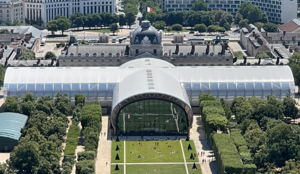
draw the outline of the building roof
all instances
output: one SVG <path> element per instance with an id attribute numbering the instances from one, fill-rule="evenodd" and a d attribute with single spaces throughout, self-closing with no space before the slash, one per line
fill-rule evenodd
<path id="1" fill-rule="evenodd" d="M 178 80 L 169 74 L 162 71 L 158 69 L 142 69 L 133 73 L 132 73 L 119 82 L 114 90 L 112 110 L 119 103 L 134 96 L 142 94 L 152 93 L 159 94 L 163 94 L 174 97 L 186 103 L 190 108 L 190 105 L 185 89 L 183 88 Z"/>
<path id="2" fill-rule="evenodd" d="M 96 57 L 100 57 L 102 53 L 103 54 L 106 56 L 108 56 L 111 52 L 112 56 L 114 56 L 119 53 L 121 55 L 125 53 L 126 45 L 111 45 L 107 44 L 103 45 L 81 45 L 77 46 L 71 45 L 68 49 L 68 55 L 60 55 L 59 58 L 64 57 L 71 58 L 69 59 L 79 58 L 78 55 L 80 53 L 82 58 L 83 57 L 86 58 L 91 57 L 95 54 Z M 74 57 L 71 57 L 72 53 Z"/>
<path id="3" fill-rule="evenodd" d="M 192 45 L 188 45 L 184 44 L 185 45 L 179 45 L 179 49 L 178 54 L 182 53 L 182 55 L 188 55 L 190 53 L 192 49 Z M 168 55 L 171 52 L 172 55 L 175 52 L 176 48 L 177 47 L 173 44 L 174 45 L 169 44 L 165 44 L 163 47 L 163 55 L 167 53 Z M 222 46 L 218 44 L 219 45 L 210 45 L 209 48 L 210 48 L 209 53 L 214 53 L 214 55 L 218 55 L 222 50 Z M 207 45 L 195 45 L 195 49 L 194 54 L 197 53 L 199 54 L 197 55 L 201 55 L 206 52 Z M 229 50 L 225 50 L 225 54 L 229 55 L 231 54 Z"/>
<path id="4" fill-rule="evenodd" d="M 141 25 L 142 26 L 137 27 L 131 34 L 131 39 L 130 43 L 133 44 L 161 44 L 161 40 L 160 35 L 159 35 L 157 30 L 152 26 L 151 25 L 149 21 L 143 21 Z"/>
<path id="5" fill-rule="evenodd" d="M 115 84 L 121 81 L 129 75 L 144 68 L 138 67 L 49 67 L 45 68 L 35 67 L 9 67 L 6 71 L 4 82 L 5 87 L 9 88 L 9 84 L 17 85 L 18 84 L 23 85 L 23 89 L 25 84 L 81 84 L 96 83 Z M 185 66 L 187 67 L 151 67 L 151 69 L 157 69 L 172 76 L 180 82 L 189 83 L 212 82 L 248 82 L 252 83 L 257 82 L 289 82 L 294 83 L 293 76 L 291 70 L 288 66 L 205 66 L 191 67 Z M 43 89 L 38 89 L 40 86 L 36 85 L 30 90 L 44 90 L 45 85 L 41 86 Z"/>
<path id="6" fill-rule="evenodd" d="M 292 32 L 293 32 L 299 29 L 300 27 L 300 21 L 298 19 L 294 19 L 292 20 L 291 20 L 283 24 L 278 27 L 281 31 Z"/>
<path id="7" fill-rule="evenodd" d="M 31 32 L 33 37 L 36 38 L 40 38 L 41 36 L 41 31 L 38 29 L 34 27 L 30 26 L 0 26 L 0 30 L 3 29 L 8 29 L 9 31 L 13 30 L 13 33 L 16 34 L 20 34 L 25 35 L 27 33 Z"/>
<path id="8" fill-rule="evenodd" d="M 131 67 L 149 68 L 154 67 L 175 67 L 174 65 L 166 61 L 159 59 L 140 58 L 138 59 L 134 59 L 136 60 L 129 61 L 121 65 L 120 68 Z"/>
<path id="9" fill-rule="evenodd" d="M 21 135 L 21 130 L 25 125 L 28 117 L 26 115 L 15 113 L 3 112 L 5 113 L 0 113 L 0 137 L 5 137 L 10 138 L 18 141 Z"/>

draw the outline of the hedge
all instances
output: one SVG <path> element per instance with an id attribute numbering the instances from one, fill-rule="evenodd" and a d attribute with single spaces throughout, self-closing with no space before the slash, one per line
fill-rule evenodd
<path id="1" fill-rule="evenodd" d="M 251 151 L 249 150 L 247 145 L 242 145 L 244 146 L 239 146 L 238 149 L 239 153 L 248 153 Z"/>
<path id="2" fill-rule="evenodd" d="M 77 155 L 78 156 L 77 161 L 90 160 L 94 160 L 96 157 L 96 152 L 94 151 L 86 151 L 82 152 L 78 152 Z"/>
<path id="3" fill-rule="evenodd" d="M 83 127 L 84 131 L 83 132 L 85 141 L 84 139 L 84 141 L 85 149 L 88 151 L 97 151 L 98 143 L 99 139 L 99 135 L 101 131 L 102 127 L 100 126 L 102 125 L 101 122 L 102 112 L 100 104 L 96 103 L 91 105 L 86 105 L 82 108 L 81 113 L 81 123 Z"/>
<path id="4" fill-rule="evenodd" d="M 75 162 L 75 160 L 76 156 L 74 155 L 65 155 L 63 161 L 63 172 L 61 173 L 66 174 L 71 174 L 72 168 Z"/>
<path id="5" fill-rule="evenodd" d="M 72 125 L 71 125 L 68 132 L 67 136 L 66 145 L 64 153 L 66 155 L 75 155 L 75 150 L 77 146 L 78 142 L 78 138 L 80 135 L 80 128 L 78 126 Z"/>
<path id="6" fill-rule="evenodd" d="M 243 174 L 255 174 L 257 169 L 256 165 L 254 164 L 244 164 L 244 170 Z"/>
<path id="7" fill-rule="evenodd" d="M 77 162 L 76 167 L 76 174 L 82 174 L 91 173 L 95 173 L 95 160 L 83 160 L 85 161 L 81 161 Z"/>
<path id="8" fill-rule="evenodd" d="M 242 173 L 243 169 L 243 165 L 237 150 L 233 142 L 230 137 L 226 134 L 218 134 L 216 133 L 212 135 L 214 155 L 215 154 L 218 165 L 218 170 L 221 174 L 230 173 Z"/>
<path id="9" fill-rule="evenodd" d="M 242 135 L 239 131 L 234 131 L 230 133 L 230 137 L 233 141 L 236 147 L 238 148 L 240 146 L 247 146 L 247 143 Z"/>

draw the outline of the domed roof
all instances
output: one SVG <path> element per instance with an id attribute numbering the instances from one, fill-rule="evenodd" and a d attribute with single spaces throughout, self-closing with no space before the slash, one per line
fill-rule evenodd
<path id="1" fill-rule="evenodd" d="M 149 21 L 142 21 L 142 24 L 132 32 L 131 39 L 130 43 L 133 44 L 161 44 L 161 39 L 159 34 L 157 30 L 152 26 L 151 25 Z"/>

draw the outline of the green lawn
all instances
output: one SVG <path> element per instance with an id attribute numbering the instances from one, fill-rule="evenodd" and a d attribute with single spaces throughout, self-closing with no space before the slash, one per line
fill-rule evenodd
<path id="1" fill-rule="evenodd" d="M 124 141 L 117 142 L 114 140 L 112 141 L 111 152 L 111 162 L 114 163 L 123 163 L 124 161 Z M 117 153 L 119 156 L 120 160 L 115 160 Z M 117 144 L 119 147 L 120 151 L 116 151 Z"/>
<path id="2" fill-rule="evenodd" d="M 185 167 L 183 164 L 180 164 L 176 165 L 126 165 L 126 173 L 133 174 L 185 174 L 186 172 Z"/>
<path id="3" fill-rule="evenodd" d="M 179 141 L 157 141 L 159 144 L 158 146 L 154 146 L 156 141 L 141 141 L 142 145 L 139 145 L 139 141 L 130 141 L 126 141 L 126 163 L 132 163 L 153 162 L 183 162 L 183 156 L 181 148 L 180 143 Z M 139 154 L 140 155 L 144 156 L 144 158 L 138 158 Z M 171 151 L 175 151 L 175 153 L 170 153 Z M 170 146 L 172 147 L 167 147 Z"/>
<path id="4" fill-rule="evenodd" d="M 181 141 L 182 143 L 185 155 L 186 161 L 189 162 L 198 162 L 198 160 L 197 151 L 196 153 L 194 142 L 192 140 L 188 141 L 183 140 Z M 195 160 L 190 160 L 191 153 L 194 154 L 195 152 L 196 156 L 194 159 Z M 189 143 L 191 145 L 192 149 L 191 151 L 188 151 L 188 147 Z"/>
<path id="5" fill-rule="evenodd" d="M 173 30 L 169 31 L 166 30 L 168 29 L 164 29 L 165 30 L 162 32 L 166 33 L 177 33 L 178 31 Z M 183 29 L 180 31 L 179 32 L 189 32 L 191 30 Z"/>
<path id="6" fill-rule="evenodd" d="M 106 28 L 104 29 L 93 29 L 90 30 L 88 29 L 83 30 L 89 32 L 93 32 L 106 33 L 113 33 L 109 30 L 111 29 Z M 116 31 L 114 32 L 117 33 L 120 31 L 118 30 Z"/>
<path id="7" fill-rule="evenodd" d="M 119 164 L 118 163 L 119 170 L 115 170 L 116 165 L 111 165 L 111 174 L 124 174 L 124 166 Z"/>
<path id="8" fill-rule="evenodd" d="M 189 173 L 190 174 L 202 174 L 201 169 L 199 164 L 196 164 L 197 169 L 196 170 L 192 170 L 193 164 L 187 164 L 188 169 Z"/>

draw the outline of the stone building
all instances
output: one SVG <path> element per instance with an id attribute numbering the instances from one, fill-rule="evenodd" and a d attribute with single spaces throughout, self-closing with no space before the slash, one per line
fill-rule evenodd
<path id="1" fill-rule="evenodd" d="M 202 44 L 198 45 L 188 44 L 174 44 L 170 43 L 168 44 L 162 43 L 162 32 L 158 32 L 154 27 L 152 27 L 149 21 L 143 21 L 141 25 L 132 32 L 130 34 L 130 44 L 118 44 L 100 43 L 100 37 L 98 43 L 94 43 L 90 45 L 85 45 L 71 44 L 58 58 L 59 66 L 119 66 L 124 63 L 133 59 L 144 57 L 159 58 L 178 66 L 199 66 L 216 65 L 220 66 L 225 65 L 232 65 L 233 61 L 233 53 L 228 49 L 227 43 L 221 42 L 215 42 L 211 44 Z"/>

